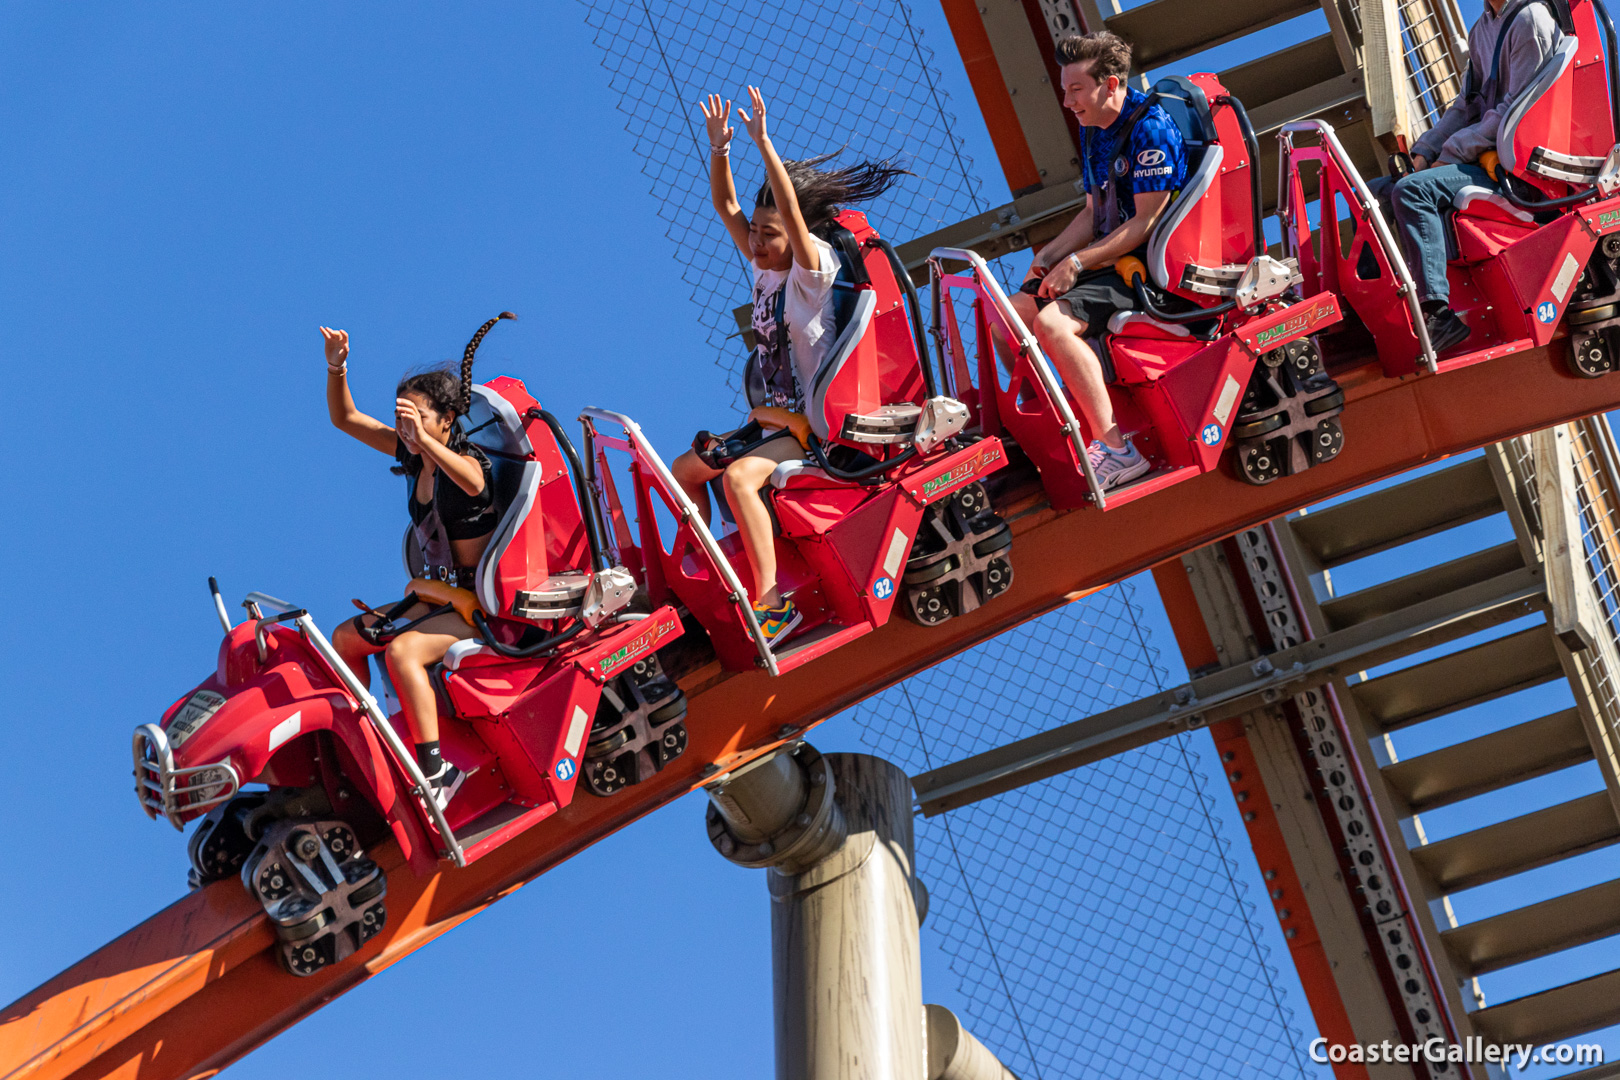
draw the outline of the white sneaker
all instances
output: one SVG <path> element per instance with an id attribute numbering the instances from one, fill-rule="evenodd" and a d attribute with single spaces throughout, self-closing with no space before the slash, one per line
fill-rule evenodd
<path id="1" fill-rule="evenodd" d="M 1118 487 L 1148 472 L 1151 464 L 1128 439 L 1124 451 L 1113 451 L 1100 440 L 1094 440 L 1088 448 L 1087 455 L 1100 487 L 1105 491 Z"/>
<path id="2" fill-rule="evenodd" d="M 432 796 L 440 811 L 443 812 L 467 778 L 468 774 L 446 761 L 438 773 L 428 779 Z"/>

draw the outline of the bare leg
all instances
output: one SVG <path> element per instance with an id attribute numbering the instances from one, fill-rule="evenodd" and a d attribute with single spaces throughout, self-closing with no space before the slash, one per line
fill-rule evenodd
<path id="1" fill-rule="evenodd" d="M 724 472 L 724 487 L 727 499 L 737 523 L 746 555 L 753 573 L 755 584 L 755 599 L 772 607 L 780 605 L 781 596 L 776 584 L 777 564 L 772 523 L 761 494 L 762 489 L 779 463 L 771 458 L 750 455 L 733 462 Z"/>
<path id="2" fill-rule="evenodd" d="M 688 450 L 677 457 L 671 465 L 671 471 L 678 484 L 697 507 L 706 524 L 711 520 L 711 503 L 707 484 L 720 474 L 703 463 L 694 451 Z"/>
<path id="3" fill-rule="evenodd" d="M 1010 304 L 1027 329 L 1034 331 L 1039 310 L 1034 296 L 1020 291 L 1009 296 Z M 992 342 L 1001 360 L 1004 371 L 1011 372 L 1016 359 L 1019 342 L 1005 338 L 994 321 L 991 325 Z"/>
<path id="4" fill-rule="evenodd" d="M 386 664 L 401 702 L 402 712 L 416 742 L 436 742 L 439 738 L 437 701 L 426 667 L 443 659 L 451 644 L 474 636 L 474 630 L 455 613 L 447 613 L 429 620 L 416 629 L 399 635 L 386 646 Z"/>
<path id="5" fill-rule="evenodd" d="M 369 656 L 383 651 L 383 647 L 370 644 L 358 633 L 351 619 L 342 622 L 333 633 L 331 641 L 334 649 L 349 667 L 363 687 L 370 688 L 370 675 Z M 376 623 L 376 616 L 362 616 L 366 626 Z"/>
<path id="6" fill-rule="evenodd" d="M 1093 435 L 1114 449 L 1124 449 L 1125 443 L 1116 421 L 1100 362 L 1084 337 L 1088 325 L 1072 316 L 1067 302 L 1059 300 L 1039 311 L 1033 328 L 1041 345 L 1079 406 Z"/>

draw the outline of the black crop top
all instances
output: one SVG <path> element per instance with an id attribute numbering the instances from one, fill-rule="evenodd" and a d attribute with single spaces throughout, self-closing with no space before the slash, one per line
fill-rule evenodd
<path id="1" fill-rule="evenodd" d="M 436 505 L 448 539 L 453 541 L 479 538 L 491 533 L 498 524 L 494 496 L 490 461 L 478 447 L 469 445 L 465 451 L 478 461 L 483 472 L 484 484 L 482 493 L 476 496 L 469 495 L 453 481 L 445 482 L 442 469 L 435 471 L 433 501 Z M 421 457 L 408 451 L 401 439 L 396 444 L 396 457 L 408 479 L 408 508 L 413 523 L 419 523 L 427 516 L 429 504 L 419 503 L 416 498 L 416 483 L 423 466 Z"/>

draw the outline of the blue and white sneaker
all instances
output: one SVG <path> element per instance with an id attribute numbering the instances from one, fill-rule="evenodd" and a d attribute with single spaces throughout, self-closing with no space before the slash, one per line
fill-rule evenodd
<path id="1" fill-rule="evenodd" d="M 1150 463 L 1128 439 L 1123 450 L 1114 450 L 1100 440 L 1095 440 L 1089 445 L 1087 453 L 1089 462 L 1100 487 L 1105 491 L 1118 487 L 1150 471 Z"/>

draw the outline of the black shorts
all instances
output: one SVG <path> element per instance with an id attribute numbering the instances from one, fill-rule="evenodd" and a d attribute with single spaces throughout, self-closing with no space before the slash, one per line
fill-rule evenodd
<path id="1" fill-rule="evenodd" d="M 1134 293 L 1112 266 L 1083 271 L 1068 292 L 1053 300 L 1036 297 L 1039 309 L 1058 300 L 1067 301 L 1072 317 L 1086 324 L 1088 332 L 1099 334 L 1106 331 L 1108 321 L 1115 312 L 1137 310 L 1141 307 Z M 1133 252 L 1137 258 L 1145 258 L 1145 251 Z"/>

